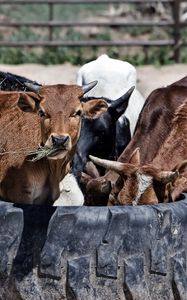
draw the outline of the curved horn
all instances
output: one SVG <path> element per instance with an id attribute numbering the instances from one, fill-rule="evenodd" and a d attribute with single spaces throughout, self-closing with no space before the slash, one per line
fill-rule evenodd
<path id="1" fill-rule="evenodd" d="M 135 88 L 135 86 L 132 86 L 126 93 L 117 99 L 113 101 L 112 102 L 111 106 L 109 107 L 116 108 L 122 104 L 122 103 L 126 103 L 126 107 L 128 105 L 128 101 Z"/>
<path id="2" fill-rule="evenodd" d="M 34 84 L 27 82 L 26 81 L 25 85 L 29 90 L 37 93 L 40 91 L 41 87 L 40 85 Z"/>
<path id="3" fill-rule="evenodd" d="M 95 87 L 98 82 L 97 80 L 95 81 L 94 81 L 82 86 L 82 88 L 84 92 L 84 94 L 88 92 L 94 87 Z"/>
<path id="4" fill-rule="evenodd" d="M 113 170 L 117 172 L 118 173 L 124 171 L 124 169 L 126 164 L 124 164 L 120 162 L 114 161 L 103 159 L 98 158 L 91 155 L 89 155 L 89 158 L 95 163 L 105 168 Z"/>

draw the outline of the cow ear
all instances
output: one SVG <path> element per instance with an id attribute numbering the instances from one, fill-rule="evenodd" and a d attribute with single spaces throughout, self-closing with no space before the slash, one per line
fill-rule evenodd
<path id="1" fill-rule="evenodd" d="M 136 148 L 131 155 L 130 160 L 129 158 L 129 163 L 135 165 L 135 166 L 139 166 L 140 164 L 140 149 L 138 148 Z"/>
<path id="2" fill-rule="evenodd" d="M 174 167 L 172 171 L 161 171 L 159 176 L 159 180 L 164 183 L 173 182 L 181 175 L 183 175 L 187 170 L 187 160 L 182 161 L 181 163 Z"/>
<path id="3" fill-rule="evenodd" d="M 178 171 L 179 174 L 181 175 L 187 171 L 187 160 L 183 160 L 185 161 L 182 161 L 179 165 L 175 167 L 175 170 Z"/>
<path id="4" fill-rule="evenodd" d="M 33 97 L 32 93 L 28 94 L 30 93 L 20 93 L 19 99 L 17 104 L 20 109 L 25 112 L 34 112 L 36 109 L 36 100 L 37 100 L 35 96 Z"/>
<path id="5" fill-rule="evenodd" d="M 163 184 L 167 184 L 167 183 L 175 181 L 179 175 L 178 171 L 161 171 L 159 175 L 158 180 L 162 182 Z"/>
<path id="6" fill-rule="evenodd" d="M 83 103 L 82 101 L 83 109 L 83 116 L 90 119 L 96 119 L 101 116 L 101 114 L 107 111 L 108 107 L 108 106 L 107 102 L 101 99 L 96 99 L 98 100 L 91 100 L 87 102 Z"/>

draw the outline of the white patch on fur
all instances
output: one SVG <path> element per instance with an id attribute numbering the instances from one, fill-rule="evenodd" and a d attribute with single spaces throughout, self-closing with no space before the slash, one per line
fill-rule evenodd
<path id="1" fill-rule="evenodd" d="M 53 205 L 56 206 L 82 206 L 84 203 L 84 197 L 73 174 L 68 173 L 60 183 L 60 195 Z"/>
<path id="2" fill-rule="evenodd" d="M 135 198 L 132 203 L 134 206 L 138 204 L 139 201 L 141 196 L 145 191 L 148 187 L 152 185 L 153 180 L 152 176 L 150 176 L 143 174 L 139 174 L 138 172 L 137 176 L 138 184 L 138 190 Z"/>

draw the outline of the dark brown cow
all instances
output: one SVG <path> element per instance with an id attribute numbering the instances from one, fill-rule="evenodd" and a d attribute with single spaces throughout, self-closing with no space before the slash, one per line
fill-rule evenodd
<path id="1" fill-rule="evenodd" d="M 1 177 L 0 196 L 13 202 L 38 203 L 36 204 L 48 203 L 52 203 L 59 197 L 59 183 L 64 177 L 68 171 L 69 164 L 74 154 L 80 130 L 82 116 L 90 118 L 96 118 L 103 112 L 107 110 L 107 103 L 103 100 L 92 100 L 86 103 L 81 102 L 81 98 L 85 92 L 95 86 L 96 82 L 83 87 L 72 85 L 59 85 L 36 87 L 35 93 L 13 92 L 4 92 L 0 93 L 0 112 L 1 116 L 0 121 L 4 121 L 0 125 L 3 139 L 1 135 L 1 148 L 5 155 L 1 155 L 1 164 L 3 167 L 1 170 Z M 38 152 L 37 156 L 26 156 L 32 151 Z M 33 157 L 36 161 L 30 161 Z M 22 152 L 21 157 L 17 154 Z M 37 149 L 40 143 L 40 150 Z M 16 152 L 15 156 L 12 151 Z"/>
<path id="2" fill-rule="evenodd" d="M 141 164 L 150 163 L 155 156 L 171 130 L 171 122 L 177 109 L 187 98 L 187 77 L 184 78 L 166 87 L 157 89 L 152 92 L 147 99 L 138 120 L 134 136 L 127 147 L 123 152 L 117 161 L 124 162 L 128 162 L 134 150 L 139 146 L 140 150 Z M 104 205 L 107 203 L 109 194 L 111 190 L 111 184 L 114 185 L 119 176 L 114 171 L 110 171 L 105 174 L 107 175 L 89 181 L 86 190 L 86 197 L 91 205 L 97 204 L 100 205 Z M 119 187 L 122 184 L 118 181 Z"/>
<path id="3" fill-rule="evenodd" d="M 134 151 L 128 163 L 124 163 L 99 159 L 94 157 L 90 157 L 95 163 L 112 170 L 118 173 L 123 179 L 123 185 L 119 193 L 116 194 L 114 189 L 109 199 L 109 204 L 113 205 L 114 204 L 122 205 L 131 204 L 137 205 L 138 204 L 153 204 L 165 201 L 174 201 L 179 197 L 181 193 L 187 191 L 187 101 L 180 106 L 176 113 L 171 125 L 171 130 L 167 138 L 150 164 L 142 165 L 140 161 L 140 149 L 138 148 Z"/>

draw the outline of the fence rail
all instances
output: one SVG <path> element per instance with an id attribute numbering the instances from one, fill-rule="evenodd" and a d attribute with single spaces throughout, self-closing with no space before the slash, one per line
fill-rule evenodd
<path id="1" fill-rule="evenodd" d="M 150 3 L 150 0 L 79 0 L 81 1 L 77 0 L 26 0 L 28 1 L 22 0 L 1 0 L 0 3 L 1 4 L 26 4 L 24 5 L 31 4 L 96 4 L 121 3 Z M 158 3 L 156 2 L 165 3 L 172 3 L 176 1 L 176 0 L 151 0 L 151 2 L 153 2 Z M 179 2 L 184 2 L 187 0 L 177 0 Z"/>
<path id="2" fill-rule="evenodd" d="M 18 28 L 22 26 L 27 27 L 35 27 L 48 28 L 49 33 L 47 41 L 19 41 L 15 42 L 11 41 L 1 41 L 0 47 L 55 47 L 62 46 L 71 47 L 78 46 L 82 47 L 93 46 L 108 46 L 106 47 L 115 46 L 121 47 L 140 46 L 144 47 L 159 46 L 173 46 L 174 58 L 177 63 L 180 59 L 180 51 L 181 47 L 186 46 L 186 43 L 182 41 L 180 32 L 181 28 L 187 26 L 187 22 L 180 22 L 180 6 L 182 2 L 187 2 L 184 0 L 154 0 L 150 2 L 168 3 L 172 6 L 173 21 L 161 21 L 155 22 L 143 20 L 141 21 L 101 21 L 97 22 L 91 21 L 59 21 L 54 19 L 54 5 L 61 4 L 61 5 L 90 4 L 105 4 L 126 3 L 130 4 L 139 3 L 149 3 L 150 0 L 112 0 L 87 0 L 89 1 L 84 0 L 80 1 L 76 0 L 32 0 L 34 1 L 26 0 L 0 0 L 0 5 L 10 4 L 13 5 L 26 5 L 31 4 L 44 5 L 44 4 L 49 6 L 49 12 L 48 21 L 4 21 L 0 21 L 0 29 L 3 27 L 14 27 Z M 107 40 L 80 40 L 76 41 L 70 40 L 53 40 L 53 29 L 59 27 L 63 28 L 70 27 L 92 27 L 92 26 L 113 28 L 126 27 L 172 27 L 172 37 L 174 38 L 163 40 L 135 40 L 135 39 L 126 41 L 116 40 L 109 41 Z"/>

